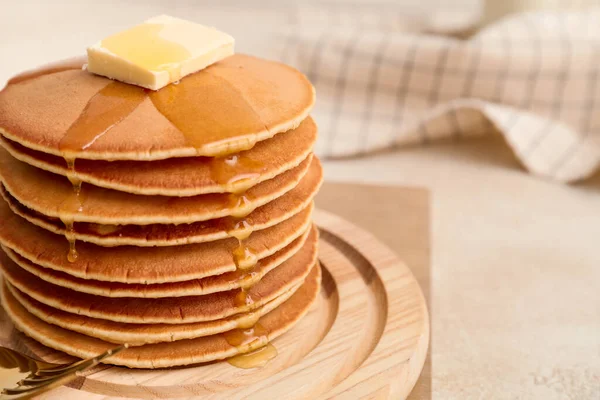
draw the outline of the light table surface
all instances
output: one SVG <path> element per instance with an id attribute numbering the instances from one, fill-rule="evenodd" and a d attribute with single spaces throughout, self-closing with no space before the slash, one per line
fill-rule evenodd
<path id="1" fill-rule="evenodd" d="M 508 148 L 498 136 L 403 150 L 359 159 L 324 162 L 327 180 L 398 185 L 421 186 L 430 189 L 432 236 L 431 302 L 432 332 L 432 394 L 434 399 L 591 399 L 600 392 L 600 175 L 576 186 L 567 186 L 533 177 L 522 170 Z"/>

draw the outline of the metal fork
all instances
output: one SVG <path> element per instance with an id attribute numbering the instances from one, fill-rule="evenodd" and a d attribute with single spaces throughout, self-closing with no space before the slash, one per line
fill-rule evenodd
<path id="1" fill-rule="evenodd" d="M 129 346 L 125 344 L 110 350 L 98 356 L 69 364 L 57 366 L 32 359 L 24 354 L 5 347 L 0 348 L 3 357 L 3 361 L 9 360 L 12 368 L 18 367 L 25 372 L 32 370 L 28 376 L 17 383 L 17 387 L 13 388 L 5 388 L 0 395 L 0 400 L 19 400 L 32 398 L 45 392 L 63 385 L 76 378 L 78 374 L 98 364 L 107 358 L 120 352 Z"/>

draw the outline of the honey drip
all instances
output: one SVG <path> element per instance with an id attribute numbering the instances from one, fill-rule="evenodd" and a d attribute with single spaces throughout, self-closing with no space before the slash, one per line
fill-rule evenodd
<path id="1" fill-rule="evenodd" d="M 238 368 L 247 369 L 257 368 L 265 366 L 268 362 L 275 358 L 278 354 L 277 350 L 273 344 L 269 343 L 264 346 L 251 352 L 237 355 L 226 360 L 228 363 Z"/>
<path id="2" fill-rule="evenodd" d="M 65 199 L 64 204 L 59 213 L 66 228 L 66 236 L 70 244 L 69 261 L 77 259 L 74 223 L 74 213 L 83 211 L 84 203 L 80 198 L 81 183 L 75 176 L 75 156 L 85 150 L 131 114 L 142 102 L 149 98 L 159 112 L 181 132 L 187 144 L 199 151 L 208 143 L 221 142 L 228 138 L 237 136 L 240 132 L 262 130 L 266 128 L 259 115 L 245 97 L 225 79 L 207 70 L 202 73 L 192 74 L 175 85 L 169 85 L 158 91 L 152 91 L 119 82 L 111 82 L 91 97 L 81 114 L 69 128 L 60 141 L 59 148 L 68 166 L 67 176 L 73 185 L 74 198 Z M 174 63 L 189 56 L 186 49 L 161 37 L 162 24 L 144 24 L 105 39 L 102 43 L 103 47 L 149 69 L 169 71 L 173 80 L 178 80 L 181 74 L 167 60 Z M 228 154 L 210 159 L 213 180 L 229 191 L 233 218 L 242 219 L 251 211 L 250 202 L 246 190 L 257 182 L 264 167 L 260 162 L 250 159 L 243 152 L 238 154 Z M 239 268 L 249 268 L 255 265 L 257 258 L 253 250 L 244 244 L 244 239 L 238 238 L 239 245 L 231 254 Z M 229 145 L 228 150 L 241 151 L 251 148 L 256 143 L 250 139 Z M 151 45 L 153 51 L 132 47 L 130 43 L 144 43 L 143 46 Z M 157 40 L 139 42 L 138 37 L 150 35 Z M 230 108 L 212 107 L 212 104 L 229 104 Z M 230 113 L 235 111 L 235 119 Z"/>
<path id="3" fill-rule="evenodd" d="M 230 345 L 242 352 L 255 346 L 257 341 L 262 342 L 268 340 L 269 331 L 260 324 L 260 322 L 255 322 L 251 327 L 247 328 L 236 329 L 223 333 L 224 337 Z M 232 357 L 227 360 L 231 365 L 241 368 L 254 368 L 263 366 L 269 361 L 277 356 L 277 352 L 274 346 L 269 343 L 262 347 L 249 353 L 239 355 Z"/>
<path id="4" fill-rule="evenodd" d="M 237 154 L 228 156 L 213 158 L 211 161 L 211 169 L 213 178 L 216 182 L 226 185 L 226 190 L 233 191 L 230 195 L 230 205 L 232 209 L 232 217 L 235 222 L 233 228 L 228 231 L 229 235 L 238 239 L 238 246 L 233 250 L 232 254 L 236 267 L 240 270 L 246 270 L 255 266 L 258 260 L 254 250 L 247 246 L 245 242 L 249 237 L 253 231 L 252 226 L 244 219 L 252 210 L 250 207 L 250 201 L 245 192 L 247 189 L 255 184 L 260 176 L 259 170 L 263 165 L 258 162 Z"/>
<path id="5" fill-rule="evenodd" d="M 235 307 L 239 308 L 240 307 L 245 307 L 250 306 L 254 303 L 254 299 L 249 292 L 250 288 L 248 287 L 242 287 L 236 295 L 234 302 Z"/>
<path id="6" fill-rule="evenodd" d="M 78 213 L 83 211 L 83 205 L 81 195 L 82 184 L 80 180 L 74 177 L 74 159 L 67 158 L 66 160 L 68 168 L 67 176 L 72 185 L 73 190 L 62 203 L 59 212 L 59 216 L 65 227 L 65 236 L 69 243 L 69 249 L 67 257 L 69 262 L 75 262 L 78 257 L 78 253 L 76 249 L 75 229 L 74 226 L 75 223 L 73 213 L 77 212 Z"/>
<path id="7" fill-rule="evenodd" d="M 231 216 L 236 219 L 241 219 L 247 216 L 252 210 L 251 206 L 251 202 L 247 194 L 240 194 L 231 193 L 229 196 L 229 207 L 231 210 Z"/>
<path id="8" fill-rule="evenodd" d="M 225 191 L 236 194 L 241 194 L 251 187 L 255 185 L 260 177 L 260 173 L 264 170 L 264 165 L 261 161 L 253 160 L 242 153 L 224 156 L 211 158 L 210 163 L 211 174 L 214 181 L 219 184 L 225 186 Z"/>
<path id="9" fill-rule="evenodd" d="M 176 127 L 183 135 L 187 145 L 199 151 L 209 143 L 217 143 L 236 136 L 243 132 L 265 130 L 265 126 L 260 117 L 239 90 L 224 80 L 212 74 L 209 67 L 201 72 L 189 75 L 182 79 L 180 83 L 176 85 L 171 84 L 157 91 L 148 91 L 148 96 L 158 111 Z M 228 153 L 250 149 L 255 144 L 254 140 L 240 140 L 235 143 L 231 143 L 227 149 Z M 227 103 L 228 107 L 218 106 Z"/>
<path id="10" fill-rule="evenodd" d="M 73 154 L 87 149 L 116 125 L 131 114 L 146 98 L 146 91 L 139 87 L 118 82 L 111 82 L 98 92 L 91 98 L 78 118 L 69 128 L 61 140 L 59 146 L 60 151 L 68 158 Z"/>
<path id="11" fill-rule="evenodd" d="M 258 322 L 249 328 L 235 329 L 223 333 L 224 337 L 230 345 L 235 347 L 241 350 L 245 349 L 250 346 L 257 341 L 262 340 L 268 340 L 269 331 L 260 324 L 260 322 Z"/>
<path id="12" fill-rule="evenodd" d="M 245 244 L 245 240 L 250 236 L 253 231 L 253 227 L 244 219 L 237 221 L 234 225 L 233 229 L 227 233 L 238 240 L 238 245 L 232 252 L 233 259 L 238 270 L 246 270 L 255 266 L 258 260 L 257 256 L 254 250 L 249 247 Z"/>
<path id="13" fill-rule="evenodd" d="M 76 240 L 74 236 L 74 230 L 72 222 L 65 222 L 66 229 L 66 233 L 65 235 L 69 243 L 69 249 L 67 257 L 68 261 L 72 263 L 76 261 L 78 257 L 78 253 L 76 249 Z"/>
<path id="14" fill-rule="evenodd" d="M 83 200 L 81 195 L 82 183 L 75 175 L 75 159 L 73 154 L 86 149 L 127 116 L 141 103 L 145 97 L 144 91 L 132 86 L 113 81 L 92 97 L 77 120 L 72 124 L 60 141 L 59 148 L 63 154 L 67 165 L 67 176 L 73 187 L 73 192 L 63 202 L 59 211 L 59 217 L 65 226 L 65 236 L 69 243 L 68 262 L 75 262 L 79 256 L 76 249 L 75 228 L 74 229 L 75 219 L 74 214 L 82 212 L 84 208 Z"/>
<path id="15" fill-rule="evenodd" d="M 251 312 L 246 314 L 246 315 L 242 321 L 238 322 L 238 329 L 249 329 L 254 327 L 257 323 L 260 317 L 259 313 L 257 312 Z"/>
<path id="16" fill-rule="evenodd" d="M 249 247 L 245 245 L 243 241 L 238 241 L 238 246 L 233 252 L 233 257 L 237 268 L 241 270 L 246 270 L 254 267 L 258 260 L 256 255 L 254 251 Z"/>

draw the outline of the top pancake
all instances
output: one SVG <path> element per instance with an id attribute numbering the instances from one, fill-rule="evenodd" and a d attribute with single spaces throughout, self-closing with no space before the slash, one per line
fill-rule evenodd
<path id="1" fill-rule="evenodd" d="M 306 117 L 314 103 L 314 89 L 304 75 L 289 66 L 244 55 L 237 54 L 182 79 L 178 85 L 173 84 L 155 92 L 118 82 L 77 69 L 56 72 L 10 83 L 0 94 L 0 134 L 32 149 L 59 156 L 101 160 L 156 160 L 174 157 L 199 156 L 214 156 L 249 149 L 257 142 L 294 128 Z"/>
<path id="2" fill-rule="evenodd" d="M 296 166 L 309 155 L 315 143 L 317 135 L 317 128 L 312 118 L 308 117 L 295 129 L 277 135 L 271 139 L 259 142 L 252 149 L 239 153 L 237 163 L 233 165 L 221 157 L 187 157 L 153 161 L 111 161 L 78 159 L 74 164 L 74 168 L 70 171 L 64 158 L 33 150 L 0 136 L 0 144 L 15 158 L 35 167 L 97 186 L 136 194 L 174 196 L 189 196 L 210 193 L 238 191 L 272 178 Z"/>

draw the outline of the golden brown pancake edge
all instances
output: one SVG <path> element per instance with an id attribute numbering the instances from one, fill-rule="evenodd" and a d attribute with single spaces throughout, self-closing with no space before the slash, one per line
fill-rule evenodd
<path id="1" fill-rule="evenodd" d="M 223 217 L 216 219 L 185 224 L 109 225 L 77 222 L 73 224 L 73 231 L 69 234 L 76 240 L 108 247 L 127 245 L 133 245 L 142 247 L 155 246 L 168 246 L 207 242 L 223 239 L 232 236 L 232 228 L 237 220 L 233 217 Z M 309 170 L 295 187 L 281 196 L 257 208 L 244 218 L 245 224 L 256 231 L 271 227 L 290 218 L 300 212 L 308 206 L 318 191 L 323 181 L 323 173 L 320 164 L 312 162 Z M 33 224 L 56 234 L 65 235 L 66 231 L 63 222 L 56 218 L 51 218 L 28 208 L 21 204 L 0 184 L 0 194 L 13 212 Z"/>
<path id="2" fill-rule="evenodd" d="M 243 180 L 228 184 L 223 184 L 214 179 L 214 159 L 203 157 L 174 158 L 156 161 L 126 161 L 76 160 L 73 170 L 69 170 L 64 158 L 33 150 L 0 136 L 0 145 L 12 156 L 22 162 L 43 170 L 64 176 L 68 175 L 85 183 L 106 188 L 135 194 L 173 196 L 192 196 L 210 193 L 222 193 L 230 191 L 239 191 L 242 186 L 246 185 Z M 300 164 L 311 152 L 317 137 L 317 126 L 309 116 L 299 127 L 258 143 L 252 149 L 239 153 L 239 157 L 245 160 L 259 160 L 260 168 L 260 176 L 253 182 L 256 184 L 272 178 Z"/>
<path id="3" fill-rule="evenodd" d="M 52 284 L 74 290 L 78 292 L 107 297 L 161 298 L 165 297 L 198 296 L 250 286 L 256 283 L 265 275 L 299 252 L 312 252 L 316 258 L 318 235 L 318 231 L 314 226 L 287 246 L 275 253 L 258 261 L 257 265 L 250 269 L 233 271 L 200 279 L 169 283 L 147 284 L 140 284 L 109 282 L 78 278 L 62 272 L 47 268 L 41 267 L 22 257 L 4 246 L 0 252 L 0 261 L 6 257 L 23 269 L 43 280 Z"/>
<path id="4" fill-rule="evenodd" d="M 307 116 L 314 103 L 314 89 L 306 77 L 296 70 L 283 64 L 245 55 L 237 54 L 185 78 L 189 82 L 193 79 L 207 78 L 212 81 L 218 76 L 224 85 L 213 86 L 214 93 L 195 106 L 223 119 L 220 123 L 225 125 L 239 119 L 231 107 L 232 101 L 249 106 L 257 115 L 259 123 L 225 140 L 208 143 L 203 146 L 190 147 L 182 133 L 148 100 L 144 101 L 132 113 L 85 149 L 72 153 L 73 158 L 113 160 L 153 160 L 200 155 L 211 156 L 230 153 L 246 148 L 259 141 L 267 139 L 278 133 L 296 128 Z M 113 81 L 81 70 L 67 70 L 8 86 L 0 92 L 0 134 L 27 147 L 63 157 L 59 144 L 65 133 L 80 115 L 90 99 Z M 221 92 L 229 86 L 234 87 L 233 93 L 238 93 L 238 99 L 223 97 Z M 263 86 L 263 90 L 256 90 L 256 85 Z M 268 103 L 270 107 L 257 107 Z"/>
<path id="5" fill-rule="evenodd" d="M 183 281 L 202 278 L 237 270 L 231 253 L 238 245 L 238 241 L 232 238 L 211 242 L 177 246 L 141 248 L 132 246 L 119 246 L 109 250 L 92 244 L 83 242 L 77 244 L 79 256 L 75 262 L 68 262 L 69 245 L 65 238 L 38 227 L 13 214 L 4 201 L 0 201 L 0 242 L 4 246 L 40 266 L 64 272 L 79 278 L 128 283 L 162 283 Z M 307 209 L 272 227 L 253 233 L 244 243 L 252 249 L 259 260 L 275 253 L 285 247 L 303 234 L 311 227 L 312 203 Z"/>
<path id="6" fill-rule="evenodd" d="M 251 311 L 265 304 L 303 281 L 309 273 L 316 260 L 316 247 L 310 251 L 300 251 L 266 274 L 255 284 L 245 290 L 237 289 L 197 296 L 157 298 L 136 298 L 132 297 L 114 298 L 83 293 L 49 283 L 24 270 L 3 254 L 0 267 L 6 280 L 13 286 L 40 302 L 52 307 L 76 314 L 118 322 L 137 323 L 161 323 L 176 324 L 207 321 L 224 318 L 238 313 Z"/>
<path id="7" fill-rule="evenodd" d="M 288 300 L 271 312 L 262 317 L 259 321 L 269 332 L 267 337 L 254 341 L 249 345 L 239 348 L 230 345 L 222 335 L 215 335 L 194 339 L 148 345 L 130 348 L 108 359 L 111 364 L 137 368 L 162 368 L 200 363 L 222 359 L 257 349 L 278 337 L 293 327 L 308 311 L 317 298 L 321 283 L 321 267 L 317 264 L 298 291 Z M 64 329 L 44 322 L 31 314 L 6 290 L 2 290 L 2 305 L 18 330 L 44 345 L 81 358 L 93 357 L 107 350 L 114 348 L 114 344 Z"/>

